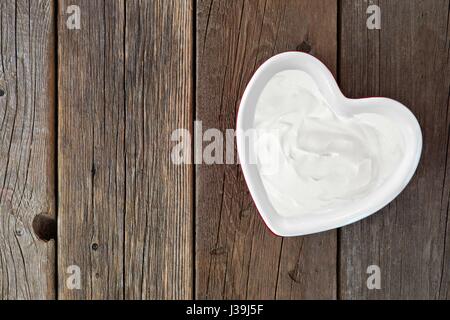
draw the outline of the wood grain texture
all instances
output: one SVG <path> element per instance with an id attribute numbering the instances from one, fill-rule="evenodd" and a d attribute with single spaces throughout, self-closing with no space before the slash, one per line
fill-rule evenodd
<path id="1" fill-rule="evenodd" d="M 170 163 L 170 153 L 173 143 L 170 139 L 172 130 L 179 128 L 190 128 L 192 121 L 192 76 L 191 72 L 192 50 L 192 9 L 190 1 L 59 1 L 59 40 L 59 233 L 58 257 L 60 298 L 67 299 L 112 299 L 191 298 L 192 291 L 192 168 Z M 65 286 L 66 270 L 69 265 L 78 265 L 82 272 L 82 290 L 70 290 Z M 79 6 L 81 11 L 81 30 L 68 30 L 65 25 L 68 4 Z"/>
<path id="2" fill-rule="evenodd" d="M 200 299 L 268 299 L 323 298 L 332 299 L 336 297 L 336 232 L 332 231 L 312 236 L 288 239 L 282 239 L 271 234 L 260 219 L 250 196 L 240 169 L 238 165 L 203 165 L 198 166 L 196 172 L 196 297 Z M 258 1 L 230 1 L 198 0 L 197 5 L 197 76 L 196 119 L 202 121 L 203 131 L 209 128 L 217 128 L 223 132 L 227 129 L 234 129 L 239 100 L 247 83 L 258 66 L 274 54 L 288 50 L 309 49 L 334 71 L 336 67 L 337 7 L 334 1 L 280 1 L 276 0 Z"/>
<path id="3" fill-rule="evenodd" d="M 0 185 L 0 299 L 51 299 L 55 297 L 54 265 L 55 253 L 53 240 L 46 242 L 39 239 L 33 229 L 33 218 L 42 213 L 51 218 L 55 216 L 54 146 L 54 86 L 55 76 L 54 59 L 53 6 L 51 1 L 43 0 L 16 1 L 0 0 Z"/>
<path id="4" fill-rule="evenodd" d="M 126 174 L 125 279 L 126 299 L 192 299 L 193 251 L 193 167 L 188 165 L 174 165 L 171 160 L 171 150 L 177 144 L 171 141 L 171 135 L 174 130 L 182 128 L 192 131 L 193 107 L 192 87 L 193 23 L 192 1 L 188 0 L 126 1 Z"/>
<path id="5" fill-rule="evenodd" d="M 61 0 L 58 4 L 59 11 L 58 28 L 59 49 L 58 132 L 58 187 L 59 197 L 58 220 L 58 269 L 59 299 L 121 299 L 124 293 L 123 274 L 125 195 L 125 124 L 124 79 L 124 38 L 125 14 L 123 1 L 110 1 L 106 6 L 104 1 L 96 0 L 69 1 Z M 66 12 L 68 5 L 78 5 L 81 13 L 81 30 L 69 30 L 66 26 L 66 21 L 69 16 Z M 71 290 L 66 286 L 67 268 L 73 265 L 79 266 L 81 271 L 81 290 Z"/>
<path id="6" fill-rule="evenodd" d="M 340 297 L 344 299 L 375 299 L 379 298 L 410 299 L 448 299 L 450 294 L 449 251 L 450 246 L 448 217 L 449 211 L 450 176 L 448 163 L 450 126 L 449 108 L 450 74 L 450 41 L 449 0 L 425 1 L 391 0 L 373 1 L 382 9 L 381 30 L 367 30 L 366 25 L 368 3 L 362 1 L 342 0 L 340 70 L 341 86 L 345 94 L 352 97 L 375 96 L 385 96 L 396 99 L 408 106 L 418 119 L 423 131 L 424 147 L 419 167 L 412 181 L 399 197 L 378 213 L 360 222 L 343 228 L 341 232 L 340 271 Z M 381 267 L 381 290 L 368 290 L 366 284 L 368 266 L 374 264 Z"/>

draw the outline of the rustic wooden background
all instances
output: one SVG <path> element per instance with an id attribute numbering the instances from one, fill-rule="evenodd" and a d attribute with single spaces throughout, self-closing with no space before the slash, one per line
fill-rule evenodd
<path id="1" fill-rule="evenodd" d="M 0 0 L 0 299 L 154 299 L 234 299 L 368 299 L 391 298 L 450 299 L 450 234 L 449 230 L 450 162 L 450 0 L 283 0 Z M 302 50 L 317 56 L 333 71 L 344 93 L 350 97 L 387 96 L 405 103 L 419 119 L 424 135 L 424 150 L 417 174 L 403 193 L 379 213 L 347 227 L 310 236 L 283 239 L 270 234 L 258 216 L 238 165 L 174 165 L 170 162 L 171 132 L 178 127 L 193 131 L 193 120 L 203 120 L 203 128 L 233 129 L 240 97 L 255 69 L 270 56 L 288 50 Z M 371 3 L 380 6 L 382 17 L 381 31 L 366 29 L 367 8 Z M 81 30 L 69 30 L 66 25 L 68 5 L 78 5 L 81 10 Z M 367 266 L 380 265 L 382 289 L 367 290 Z M 72 264 L 81 267 L 81 290 L 70 290 L 66 284 Z"/>

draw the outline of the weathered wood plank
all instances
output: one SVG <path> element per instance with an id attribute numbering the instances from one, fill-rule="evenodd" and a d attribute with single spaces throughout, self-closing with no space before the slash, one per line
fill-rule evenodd
<path id="1" fill-rule="evenodd" d="M 193 104 L 192 89 L 193 22 L 192 1 L 187 0 L 126 1 L 126 178 L 125 297 L 129 299 L 192 299 L 193 251 L 193 167 L 186 164 L 177 166 L 171 162 L 171 150 L 176 144 L 170 140 L 172 132 L 179 128 L 189 129 L 192 133 Z"/>
<path id="2" fill-rule="evenodd" d="M 418 118 L 423 131 L 424 149 L 417 173 L 405 191 L 393 202 L 374 216 L 353 225 L 343 228 L 341 232 L 340 271 L 340 297 L 345 299 L 356 298 L 417 298 L 424 299 L 449 298 L 450 273 L 449 268 L 449 250 L 450 246 L 448 217 L 449 213 L 450 174 L 448 169 L 450 124 L 449 110 L 450 62 L 449 57 L 450 43 L 449 0 L 423 1 L 374 1 L 381 9 L 381 30 L 367 30 L 366 25 L 368 3 L 360 1 L 342 0 L 340 72 L 341 86 L 346 94 L 352 97 L 373 96 L 386 96 L 397 99 L 409 107 Z M 366 283 L 367 277 L 366 270 L 369 265 L 378 265 L 381 270 L 381 290 L 368 290 Z"/>
<path id="3" fill-rule="evenodd" d="M 278 238 L 270 233 L 259 218 L 238 165 L 203 165 L 198 165 L 196 177 L 196 297 L 202 299 L 220 299 L 243 298 L 253 299 L 336 298 L 336 232 L 332 231 L 308 237 L 285 239 Z M 336 30 L 337 4 L 329 1 L 280 1 L 276 0 L 258 1 L 228 1 L 198 0 L 197 5 L 197 74 L 196 119 L 202 121 L 203 129 L 216 128 L 225 133 L 225 129 L 234 129 L 239 100 L 249 79 L 260 64 L 276 53 L 291 50 L 312 48 L 312 53 L 322 60 L 334 71 L 336 67 L 337 52 L 336 45 L 337 34 Z"/>
<path id="4" fill-rule="evenodd" d="M 125 110 L 124 81 L 124 34 L 125 20 L 124 1 L 108 1 L 107 6 L 103 0 L 84 0 L 72 1 L 60 0 L 58 4 L 59 11 L 58 28 L 59 49 L 58 134 L 58 187 L 59 197 L 58 220 L 58 267 L 59 299 L 123 299 L 124 285 L 123 281 L 124 267 L 124 224 L 126 171 L 125 166 Z M 81 30 L 69 30 L 66 26 L 66 21 L 69 16 L 66 12 L 68 5 L 76 5 L 80 8 L 81 20 Z M 81 273 L 81 288 L 73 290 L 66 286 L 67 270 L 72 265 L 79 266 Z"/>
<path id="5" fill-rule="evenodd" d="M 54 240 L 46 241 L 42 240 L 37 236 L 50 236 L 42 233 L 48 225 L 45 218 L 40 219 L 45 223 L 35 223 L 36 233 L 33 229 L 33 220 L 42 213 L 51 223 L 55 215 L 54 144 L 54 114 L 55 110 L 54 95 L 55 72 L 54 59 L 54 40 L 53 5 L 51 0 L 22 0 L 16 1 L 0 0 L 0 299 L 53 299 L 55 295 L 55 250 Z"/>
<path id="6" fill-rule="evenodd" d="M 170 162 L 172 144 L 171 133 L 176 128 L 190 128 L 192 121 L 192 6 L 190 1 L 86 1 L 60 1 L 59 85 L 59 190 L 60 194 L 58 264 L 60 272 L 59 285 L 61 298 L 118 298 L 137 299 L 160 298 L 190 298 L 192 293 L 192 167 L 175 165 Z M 82 272 L 82 290 L 70 290 L 65 286 L 66 270 L 69 265 L 78 265 Z M 79 6 L 81 11 L 81 30 L 66 30 L 66 11 L 68 4 Z"/>

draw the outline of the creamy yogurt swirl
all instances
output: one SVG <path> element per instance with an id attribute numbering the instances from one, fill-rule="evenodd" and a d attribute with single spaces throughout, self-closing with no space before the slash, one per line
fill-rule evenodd
<path id="1" fill-rule="evenodd" d="M 267 83 L 260 96 L 256 107 L 254 124 L 256 129 L 255 149 L 259 171 L 270 201 L 275 209 L 280 215 L 289 216 L 314 213 L 318 214 L 358 199 L 362 199 L 381 185 L 393 172 L 403 157 L 403 137 L 393 121 L 383 115 L 372 113 L 363 113 L 348 117 L 338 116 L 330 108 L 311 76 L 301 70 L 287 70 L 277 74 Z"/>

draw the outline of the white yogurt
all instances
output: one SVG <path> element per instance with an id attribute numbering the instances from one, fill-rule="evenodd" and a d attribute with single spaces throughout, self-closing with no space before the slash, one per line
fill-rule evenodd
<path id="1" fill-rule="evenodd" d="M 348 117 L 338 116 L 329 107 L 311 76 L 301 70 L 286 70 L 275 75 L 267 84 L 262 92 L 257 104 L 254 123 L 256 130 L 255 150 L 257 157 L 257 165 L 265 188 L 272 205 L 279 214 L 285 216 L 293 216 L 305 214 L 319 214 L 358 199 L 362 199 L 375 189 L 379 188 L 397 167 L 403 156 L 403 136 L 394 123 L 386 117 L 375 113 L 363 113 Z"/>

